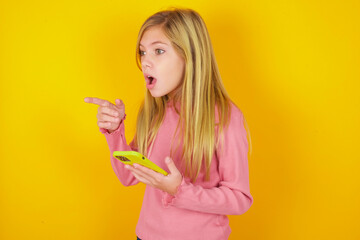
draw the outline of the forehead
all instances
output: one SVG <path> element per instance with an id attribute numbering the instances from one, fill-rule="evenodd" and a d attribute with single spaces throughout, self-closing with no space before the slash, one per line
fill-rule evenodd
<path id="1" fill-rule="evenodd" d="M 170 44 L 170 40 L 167 38 L 162 29 L 160 26 L 155 26 L 148 29 L 144 32 L 140 41 L 140 46 L 146 47 L 158 43 Z"/>

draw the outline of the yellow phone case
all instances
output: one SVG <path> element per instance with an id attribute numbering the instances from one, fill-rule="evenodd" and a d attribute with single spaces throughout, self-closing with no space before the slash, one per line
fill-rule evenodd
<path id="1" fill-rule="evenodd" d="M 164 175 L 168 175 L 169 174 L 154 163 L 141 154 L 135 151 L 114 151 L 113 154 L 113 156 L 122 162 L 122 163 L 130 165 L 133 165 L 133 163 L 136 163 L 151 169 Z"/>

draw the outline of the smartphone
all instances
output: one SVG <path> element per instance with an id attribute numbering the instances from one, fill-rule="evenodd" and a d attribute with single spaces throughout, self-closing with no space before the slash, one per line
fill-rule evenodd
<path id="1" fill-rule="evenodd" d="M 168 175 L 169 174 L 154 163 L 141 154 L 135 151 L 114 151 L 112 155 L 124 164 L 133 165 L 133 163 L 136 163 L 151 169 L 164 175 Z"/>

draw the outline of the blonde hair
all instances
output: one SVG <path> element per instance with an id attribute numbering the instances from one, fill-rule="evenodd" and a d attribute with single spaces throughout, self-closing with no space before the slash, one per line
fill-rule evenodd
<path id="1" fill-rule="evenodd" d="M 171 10 L 161 11 L 149 17 L 142 26 L 139 32 L 136 47 L 136 58 L 138 67 L 141 69 L 141 61 L 139 51 L 140 41 L 145 31 L 156 26 L 160 26 L 174 48 L 185 61 L 185 69 L 184 78 L 180 89 L 174 98 L 174 102 L 180 102 L 179 119 L 177 130 L 180 128 L 180 136 L 183 140 L 182 155 L 183 162 L 185 165 L 185 176 L 189 177 L 192 181 L 196 180 L 200 172 L 204 171 L 206 180 L 209 180 L 211 160 L 220 141 L 223 130 L 228 125 L 230 113 L 230 99 L 223 85 L 215 58 L 214 52 L 206 26 L 200 15 L 195 11 L 188 9 L 169 9 Z M 152 143 L 163 120 L 168 98 L 165 96 L 158 98 L 154 98 L 147 90 L 144 101 L 139 111 L 138 115 L 135 140 L 139 152 L 147 155 Z M 217 108 L 218 114 L 218 122 L 215 124 L 215 108 Z M 216 124 L 218 127 L 218 132 L 214 132 Z"/>

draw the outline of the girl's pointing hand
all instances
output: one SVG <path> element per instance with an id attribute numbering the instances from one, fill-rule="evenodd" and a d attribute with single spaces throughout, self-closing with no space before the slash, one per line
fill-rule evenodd
<path id="1" fill-rule="evenodd" d="M 125 115 L 125 108 L 124 104 L 121 100 L 117 99 L 115 101 L 116 104 L 113 104 L 106 100 L 101 99 L 92 97 L 88 97 L 84 99 L 85 102 L 94 104 L 99 106 L 98 109 L 97 120 L 97 125 L 101 128 L 107 129 L 110 133 L 116 130 L 119 126 L 121 122 L 121 121 Z"/>
<path id="2" fill-rule="evenodd" d="M 171 158 L 167 157 L 165 160 L 166 163 L 170 172 L 167 176 L 165 176 L 146 167 L 142 166 L 138 164 L 130 165 L 126 165 L 125 167 L 130 170 L 135 177 L 140 181 L 146 184 L 159 189 L 168 193 L 171 195 L 175 195 L 182 181 L 182 176 Z"/>

